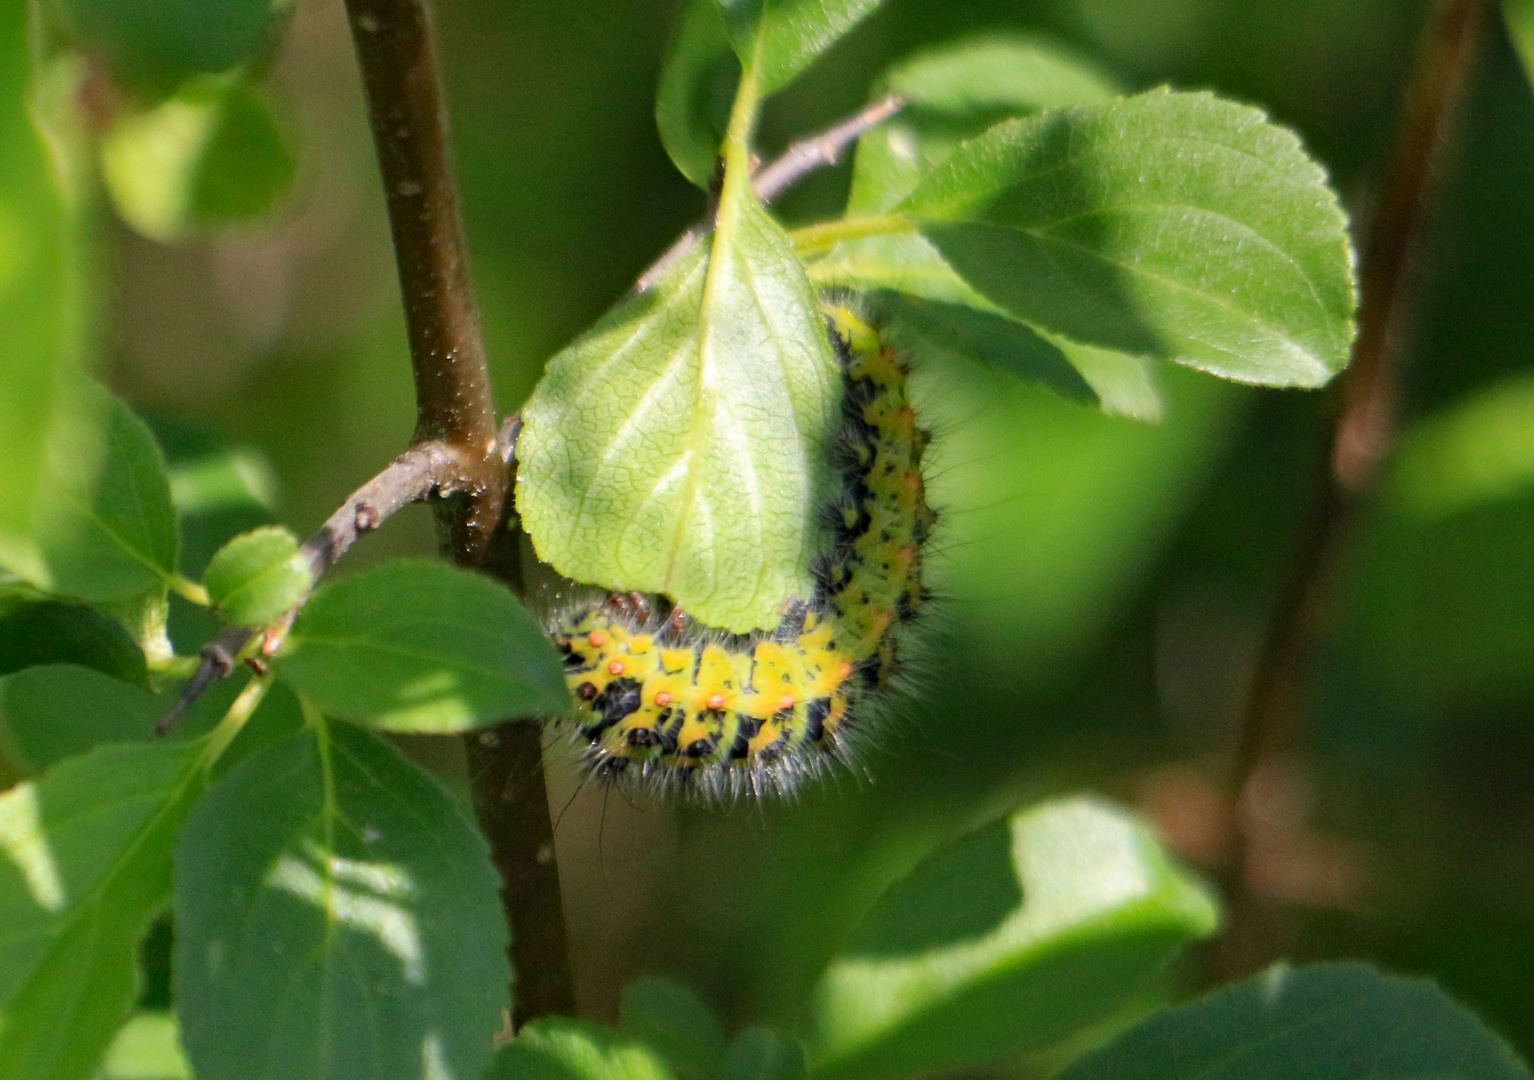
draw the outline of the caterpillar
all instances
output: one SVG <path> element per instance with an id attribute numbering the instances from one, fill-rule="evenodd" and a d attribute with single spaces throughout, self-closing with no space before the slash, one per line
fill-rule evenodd
<path id="1" fill-rule="evenodd" d="M 936 519 L 926 502 L 921 463 L 930 435 L 918 425 L 906 392 L 908 369 L 881 333 L 842 304 L 822 305 L 842 374 L 841 426 L 830 444 L 831 462 L 843 481 L 839 495 L 823 510 L 831 548 L 812 565 L 815 588 L 811 598 L 790 600 L 775 630 L 733 635 L 701 625 L 661 597 L 618 593 L 561 611 L 548 629 L 564 660 L 567 683 L 578 705 L 574 717 L 560 722 L 581 746 L 586 767 L 599 778 L 692 791 L 705 795 L 784 794 L 832 760 L 844 760 L 871 702 L 900 672 L 900 632 L 929 598 L 922 579 L 924 547 Z"/>

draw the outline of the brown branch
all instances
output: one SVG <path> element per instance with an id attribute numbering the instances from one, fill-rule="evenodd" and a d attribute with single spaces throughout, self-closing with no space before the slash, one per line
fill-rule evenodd
<path id="1" fill-rule="evenodd" d="M 1392 444 L 1404 349 L 1411 327 L 1421 251 L 1440 172 L 1476 58 L 1485 16 L 1485 0 L 1439 0 L 1423 33 L 1377 205 L 1361 248 L 1359 329 L 1351 365 L 1339 382 L 1340 408 L 1317 473 L 1315 504 L 1294 556 L 1290 574 L 1275 603 L 1258 660 L 1232 772 L 1236 845 L 1226 884 L 1231 917 L 1212 961 L 1217 982 L 1245 974 L 1271 961 L 1280 935 L 1271 911 L 1248 889 L 1249 829 L 1263 772 L 1278 767 L 1303 744 L 1306 720 L 1299 698 L 1330 589 L 1338 549 L 1372 488 Z"/>
<path id="2" fill-rule="evenodd" d="M 763 204 L 769 204 L 801 179 L 820 168 L 836 164 L 843 152 L 863 134 L 894 116 L 905 106 L 904 98 L 892 93 L 822 132 L 794 143 L 774 161 L 753 174 L 753 192 Z M 685 231 L 636 281 L 630 293 L 641 293 L 651 288 L 660 277 L 713 228 L 711 212 L 705 219 Z"/>
<path id="3" fill-rule="evenodd" d="M 508 469 L 497 442 L 492 399 L 450 161 L 432 18 L 424 0 L 346 0 L 369 109 L 395 244 L 417 391 L 417 440 L 438 439 L 460 449 L 476 463 L 470 485 L 455 505 L 440 503 L 438 518 L 451 556 L 461 564 L 480 565 L 516 580 L 518 542 L 507 497 Z M 522 990 L 515 1010 L 520 1017 L 574 1011 L 558 876 L 552 860 L 553 841 L 538 744 L 506 739 L 493 748 L 471 733 L 465 745 L 476 766 L 475 801 L 503 879 L 502 895 L 512 939 L 512 957 Z M 514 876 L 527 846 L 548 854 L 547 871 L 530 882 Z M 495 786 L 497 776 L 525 769 L 526 783 Z M 560 988 L 530 998 L 528 987 Z M 485 766 L 482 753 L 498 759 Z"/>

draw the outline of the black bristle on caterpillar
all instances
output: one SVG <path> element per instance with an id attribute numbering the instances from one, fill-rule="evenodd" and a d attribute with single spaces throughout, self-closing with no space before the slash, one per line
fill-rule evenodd
<path id="1" fill-rule="evenodd" d="M 936 518 L 926 503 L 921 463 L 930 435 L 918 426 L 906 392 L 907 368 L 879 332 L 844 306 L 827 303 L 825 313 L 843 376 L 841 423 L 826 452 L 842 480 L 841 491 L 821 511 L 830 548 L 811 565 L 816 587 L 812 598 L 788 600 L 780 623 L 774 630 L 734 635 L 699 624 L 662 597 L 620 592 L 565 609 L 552 620 L 550 634 L 563 655 L 577 713 L 556 723 L 581 744 L 585 765 L 599 778 L 708 795 L 785 794 L 833 760 L 845 760 L 870 703 L 900 673 L 900 629 L 916 617 L 930 596 L 922 581 L 923 550 Z"/>

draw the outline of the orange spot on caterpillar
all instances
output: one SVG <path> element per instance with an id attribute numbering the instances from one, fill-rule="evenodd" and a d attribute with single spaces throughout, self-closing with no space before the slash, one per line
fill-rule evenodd
<path id="1" fill-rule="evenodd" d="M 842 661 L 838 667 L 838 672 L 842 681 L 850 678 L 856 666 L 850 661 Z"/>
<path id="2" fill-rule="evenodd" d="M 588 641 L 591 646 L 599 648 L 605 645 L 608 639 L 606 634 L 600 630 L 593 630 L 588 636 Z"/>
<path id="3" fill-rule="evenodd" d="M 716 711 L 723 710 L 727 703 L 727 698 L 725 694 L 716 691 L 708 696 L 705 703 L 707 708 Z"/>
<path id="4" fill-rule="evenodd" d="M 794 708 L 796 701 L 795 695 L 790 694 L 783 694 L 778 701 L 778 711 L 788 711 Z"/>
<path id="5" fill-rule="evenodd" d="M 674 702 L 674 696 L 671 692 L 662 690 L 656 693 L 654 699 L 656 706 L 663 708 L 669 707 Z"/>
<path id="6" fill-rule="evenodd" d="M 608 667 L 609 673 L 614 676 L 620 676 L 624 674 L 626 670 L 626 665 L 624 661 L 620 660 L 613 660 Z"/>

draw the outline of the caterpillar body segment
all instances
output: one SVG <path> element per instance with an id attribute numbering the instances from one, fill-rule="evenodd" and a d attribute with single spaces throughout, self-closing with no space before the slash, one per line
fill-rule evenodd
<path id="1" fill-rule="evenodd" d="M 785 793 L 838 757 L 844 760 L 869 704 L 900 672 L 900 628 L 917 614 L 929 596 L 922 583 L 923 549 L 936 517 L 926 504 L 921 464 L 929 436 L 917 423 L 906 392 L 907 369 L 879 332 L 843 306 L 826 305 L 826 315 L 843 373 L 842 422 L 829 452 L 842 481 L 838 496 L 824 509 L 829 549 L 814 562 L 815 594 L 786 601 L 781 622 L 774 630 L 737 636 L 700 625 L 660 597 L 616 593 L 567 609 L 554 620 L 550 633 L 565 658 L 567 682 L 579 706 L 575 717 L 557 722 L 576 740 L 589 767 L 600 777 L 646 786 L 677 787 L 707 795 Z"/>

